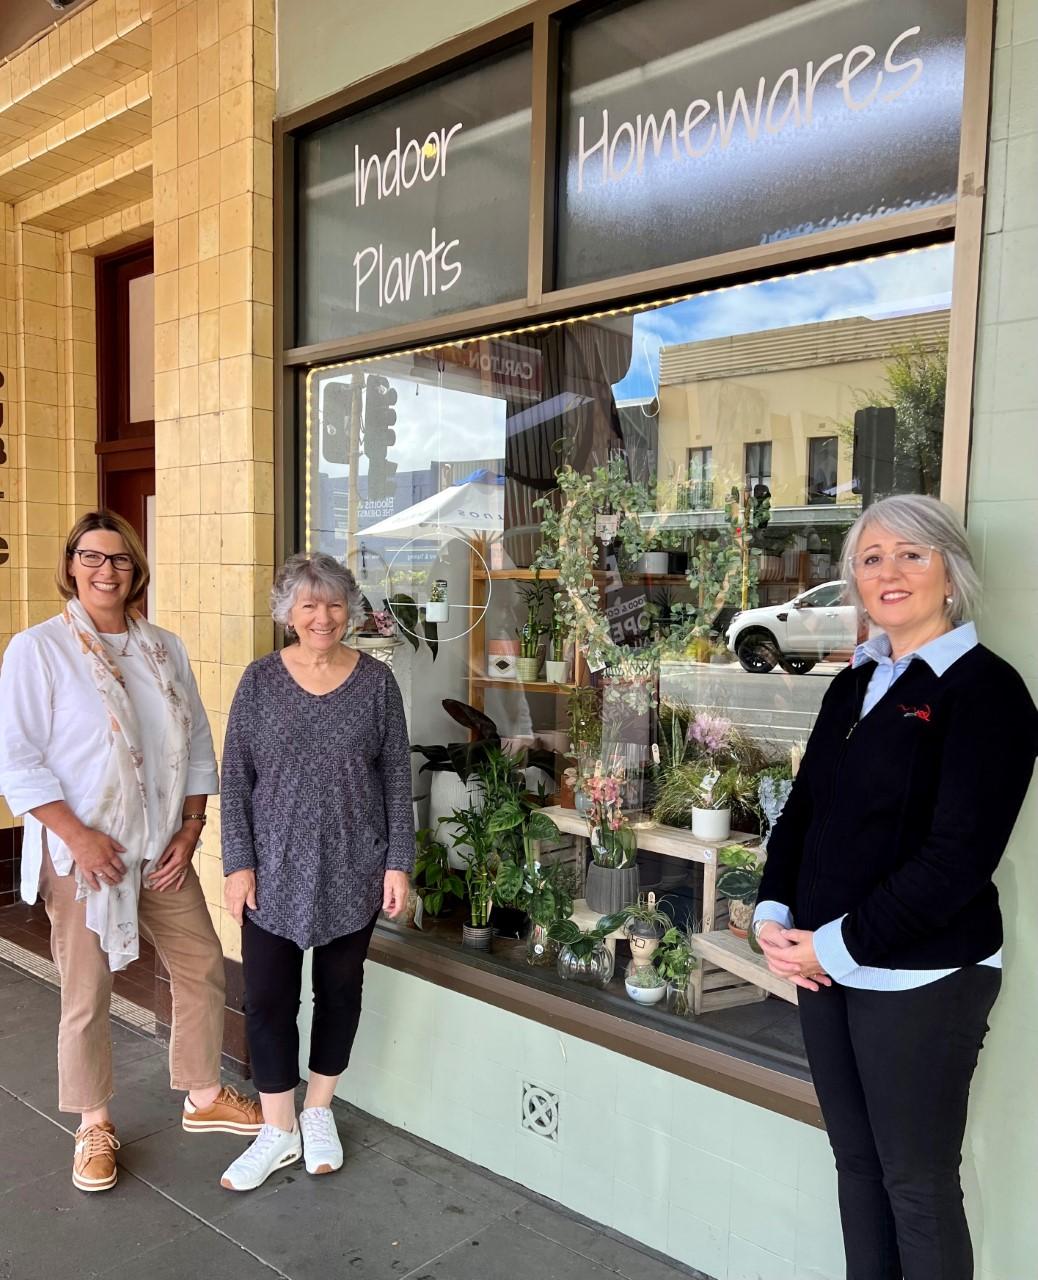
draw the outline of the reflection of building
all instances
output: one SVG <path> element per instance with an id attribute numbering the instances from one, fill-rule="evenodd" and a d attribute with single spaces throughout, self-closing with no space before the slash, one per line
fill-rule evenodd
<path id="1" fill-rule="evenodd" d="M 947 346 L 949 314 L 943 310 L 887 319 L 852 318 L 664 347 L 660 354 L 659 475 L 675 477 L 674 506 L 692 511 L 716 507 L 732 488 L 767 486 L 775 507 L 856 503 L 852 472 L 852 436 L 855 411 L 890 394 L 884 369 L 895 352 L 918 343 L 926 350 Z"/>

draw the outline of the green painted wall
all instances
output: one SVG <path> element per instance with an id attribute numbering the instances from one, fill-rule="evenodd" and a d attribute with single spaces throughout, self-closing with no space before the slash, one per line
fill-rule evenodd
<path id="1" fill-rule="evenodd" d="M 831 1155 L 822 1133 L 405 975 L 371 965 L 356 1055 L 340 1092 L 358 1106 L 695 1266 L 718 1280 L 837 1280 L 843 1273 Z M 1038 287 L 1038 0 L 999 0 L 969 522 L 986 589 L 981 636 L 1020 669 L 1038 700 L 1038 578 L 1034 568 L 1038 537 Z M 1032 1209 L 1038 1154 L 1038 1113 L 1029 1089 L 1038 1055 L 1038 932 L 1033 923 L 1038 896 L 1038 787 L 1032 793 L 999 876 L 1007 927 L 1005 984 L 978 1074 L 964 1156 L 964 1179 L 978 1253 L 978 1280 L 1021 1280 L 1036 1273 L 1038 1218 Z M 294 0 L 279 11 L 280 64 L 279 111 L 290 110 L 514 7 L 508 0 L 466 0 L 446 8 L 399 0 L 381 7 L 382 22 L 362 21 L 360 5 Z M 558 1143 L 524 1133 L 519 1120 L 523 1081 L 550 1087 L 561 1095 Z M 995 733 L 1006 710 L 978 729 L 978 750 L 986 733 Z M 635 1163 L 649 1165 L 643 1177 L 634 1176 Z"/>
<path id="2" fill-rule="evenodd" d="M 982 639 L 1020 670 L 1038 701 L 1038 575 L 1035 570 L 1038 541 L 1038 254 L 1038 0 L 999 0 L 998 8 L 973 445 L 968 522 L 986 590 L 980 625 Z M 1004 983 L 975 1085 L 964 1162 L 970 1216 L 975 1230 L 979 1280 L 1019 1280 L 1036 1274 L 1038 1219 L 1033 1211 L 1038 1161 L 1038 1113 L 1030 1089 L 1038 1056 L 1038 935 L 1034 923 L 1038 897 L 1038 787 L 1034 785 L 998 878 L 1006 924 Z M 978 751 L 1012 709 L 993 710 L 991 724 L 978 727 Z"/>

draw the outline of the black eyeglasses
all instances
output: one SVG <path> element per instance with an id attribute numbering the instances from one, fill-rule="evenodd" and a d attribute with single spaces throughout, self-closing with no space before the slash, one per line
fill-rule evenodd
<path id="1" fill-rule="evenodd" d="M 102 566 L 106 561 L 110 561 L 114 569 L 121 572 L 129 572 L 135 568 L 133 557 L 125 553 L 106 554 L 99 551 L 87 549 L 82 550 L 76 549 L 71 554 L 79 557 L 81 564 L 85 566 L 94 568 Z"/>

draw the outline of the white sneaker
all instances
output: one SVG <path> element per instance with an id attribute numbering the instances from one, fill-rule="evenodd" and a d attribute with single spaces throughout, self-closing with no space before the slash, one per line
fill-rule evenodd
<path id="1" fill-rule="evenodd" d="M 264 1124 L 255 1140 L 227 1169 L 221 1179 L 221 1187 L 237 1191 L 245 1191 L 257 1188 L 276 1170 L 296 1162 L 302 1154 L 299 1127 L 295 1126 L 290 1133 L 268 1124 Z"/>
<path id="2" fill-rule="evenodd" d="M 330 1173 L 341 1168 L 343 1161 L 343 1152 L 332 1111 L 324 1107 L 303 1108 L 299 1117 L 305 1155 L 305 1166 L 308 1173 L 316 1175 Z"/>

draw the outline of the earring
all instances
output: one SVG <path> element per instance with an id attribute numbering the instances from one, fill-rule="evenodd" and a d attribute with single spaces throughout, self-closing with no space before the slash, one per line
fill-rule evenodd
<path id="1" fill-rule="evenodd" d="M 953 596 L 949 595 L 945 597 L 945 604 L 949 606 L 953 603 Z"/>

